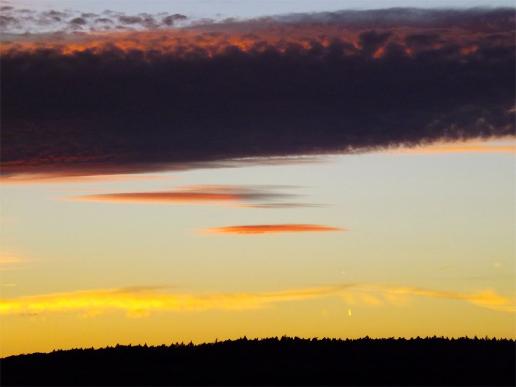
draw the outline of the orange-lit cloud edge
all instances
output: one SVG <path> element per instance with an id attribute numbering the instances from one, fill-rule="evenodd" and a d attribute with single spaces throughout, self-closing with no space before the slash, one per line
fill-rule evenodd
<path id="1" fill-rule="evenodd" d="M 328 286 L 292 289 L 268 292 L 206 293 L 198 294 L 190 293 L 170 292 L 158 287 L 144 287 L 79 291 L 28 296 L 0 300 L 0 316 L 30 316 L 57 313 L 68 313 L 91 316 L 111 312 L 124 312 L 129 317 L 143 317 L 160 312 L 198 312 L 213 310 L 241 311 L 269 307 L 286 302 L 296 302 L 333 297 L 341 299 L 344 304 L 372 307 L 391 306 L 400 307 L 409 306 L 414 299 L 435 299 L 464 302 L 497 312 L 516 313 L 516 298 L 502 295 L 491 289 L 485 289 L 474 292 L 447 291 L 395 285 L 353 284 L 343 284 Z"/>
<path id="2" fill-rule="evenodd" d="M 347 231 L 347 229 L 330 226 L 315 224 L 299 224 L 294 223 L 290 224 L 272 224 L 250 225 L 242 225 L 219 227 L 209 228 L 201 231 L 204 233 L 211 234 L 229 234 L 248 235 L 265 234 L 288 233 L 319 232 L 324 232 Z"/>
<path id="3" fill-rule="evenodd" d="M 455 142 L 438 142 L 422 146 L 408 147 L 400 147 L 388 149 L 383 152 L 389 154 L 411 155 L 456 154 L 511 154 L 516 155 L 516 137 L 501 137 L 493 141 L 481 141 L 475 140 Z"/>
<path id="4" fill-rule="evenodd" d="M 37 163 L 11 162 L 3 162 L 0 177 L 0 185 L 86 183 L 122 182 L 127 181 L 154 180 L 170 178 L 170 175 L 163 175 L 172 172 L 183 172 L 192 170 L 207 169 L 235 168 L 266 165 L 273 166 L 324 163 L 324 158 L 314 154 L 303 155 L 242 157 L 209 161 L 146 163 L 121 164 L 106 162 L 95 162 L 90 165 L 76 165 L 73 160 L 62 159 L 59 164 L 51 165 L 41 165 Z"/>
<path id="5" fill-rule="evenodd" d="M 18 185 L 39 183 L 44 184 L 60 184 L 79 183 L 83 184 L 96 183 L 113 183 L 135 181 L 153 181 L 173 178 L 172 176 L 158 175 L 154 175 L 150 173 L 139 173 L 137 174 L 129 173 L 97 174 L 73 175 L 62 174 L 58 172 L 53 173 L 35 173 L 19 174 L 11 176 L 0 176 L 0 184 L 14 184 Z"/>
<path id="6" fill-rule="evenodd" d="M 103 51 L 116 49 L 121 52 L 138 51 L 164 54 L 169 53 L 182 56 L 201 50 L 208 56 L 212 57 L 224 52 L 229 47 L 238 49 L 244 52 L 253 51 L 264 51 L 271 47 L 281 52 L 286 52 L 293 44 L 301 49 L 308 50 L 317 45 L 327 48 L 337 40 L 349 43 L 349 50 L 358 50 L 364 47 L 359 37 L 360 33 L 371 30 L 370 26 L 355 26 L 326 23 L 293 23 L 250 22 L 239 23 L 225 23 L 200 25 L 193 27 L 162 30 L 125 31 L 105 32 L 91 32 L 78 35 L 67 34 L 63 35 L 54 34 L 41 37 L 33 36 L 23 37 L 3 42 L 0 53 L 7 54 L 14 52 L 33 52 L 40 49 L 52 49 L 64 55 L 71 55 L 82 52 L 98 53 Z M 406 55 L 411 56 L 418 53 L 418 48 L 405 44 L 405 38 L 411 34 L 437 32 L 445 39 L 435 40 L 427 49 L 438 50 L 453 42 L 460 47 L 460 54 L 464 56 L 473 55 L 479 50 L 478 38 L 484 36 L 480 31 L 464 30 L 449 27 L 386 27 L 376 26 L 375 31 L 390 33 L 389 42 L 396 42 L 403 50 Z M 385 45 L 381 45 L 369 54 L 375 59 L 382 58 L 386 52 Z M 506 44 L 510 44 L 510 36 L 503 34 Z"/>

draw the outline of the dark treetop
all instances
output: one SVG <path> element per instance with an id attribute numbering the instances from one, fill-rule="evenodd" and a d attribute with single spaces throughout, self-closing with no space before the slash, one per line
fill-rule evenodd
<path id="1" fill-rule="evenodd" d="M 377 385 L 515 385 L 515 341 L 503 339 L 447 339 L 443 338 L 389 339 L 365 339 L 351 340 L 325 339 L 306 339 L 282 337 L 257 340 L 242 339 L 198 345 L 186 344 L 153 347 L 143 346 L 119 346 L 100 349 L 76 349 L 45 354 L 34 354 L 8 357 L 1 360 L 1 385 Z"/>

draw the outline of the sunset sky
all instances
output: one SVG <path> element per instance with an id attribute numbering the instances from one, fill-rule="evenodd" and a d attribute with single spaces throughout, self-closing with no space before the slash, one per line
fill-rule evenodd
<path id="1" fill-rule="evenodd" d="M 514 10 L 511 1 L 490 2 L 492 8 L 470 9 L 485 3 L 474 1 L 427 1 L 425 9 L 392 10 L 387 8 L 419 6 L 417 1 L 129 1 L 1 0 L 2 108 L 0 201 L 0 356 L 76 347 L 209 341 L 246 336 L 356 337 L 475 336 L 516 337 L 515 239 L 516 195 L 514 116 Z"/>

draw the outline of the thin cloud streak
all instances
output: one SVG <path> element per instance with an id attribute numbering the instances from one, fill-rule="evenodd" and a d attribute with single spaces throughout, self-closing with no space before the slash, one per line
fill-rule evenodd
<path id="1" fill-rule="evenodd" d="M 202 231 L 209 234 L 233 234 L 246 235 L 265 234 L 288 233 L 315 232 L 321 232 L 348 231 L 345 229 L 336 227 L 313 224 L 268 224 L 264 225 L 246 225 L 230 226 L 210 228 Z"/>
<path id="2" fill-rule="evenodd" d="M 478 307 L 500 312 L 516 313 L 516 299 L 501 295 L 491 289 L 486 289 L 475 292 L 446 291 L 394 285 L 348 284 L 264 292 L 212 293 L 196 294 L 165 291 L 159 287 L 139 287 L 82 291 L 29 296 L 0 300 L 0 315 L 9 316 L 30 316 L 54 313 L 77 313 L 82 315 L 95 316 L 102 313 L 117 311 L 125 312 L 129 317 L 143 317 L 155 312 L 196 312 L 212 310 L 242 311 L 269 307 L 286 302 L 300 302 L 331 297 L 338 297 L 347 305 L 407 307 L 415 299 L 420 298 L 467 302 Z"/>
<path id="3" fill-rule="evenodd" d="M 289 199 L 299 195 L 281 192 L 278 190 L 285 189 L 292 189 L 298 187 L 286 186 L 276 186 L 272 185 L 266 186 L 252 185 L 248 186 L 226 185 L 199 185 L 195 186 L 178 187 L 174 190 L 150 192 L 129 192 L 86 195 L 71 198 L 71 200 L 98 202 L 123 203 L 160 204 L 191 205 L 197 204 L 208 205 L 228 205 L 245 208 L 286 208 L 312 206 L 311 204 L 303 203 L 282 202 L 279 200 Z"/>
<path id="4" fill-rule="evenodd" d="M 88 201 L 108 202 L 117 203 L 121 202 L 124 203 L 180 203 L 197 204 L 201 203 L 238 202 L 242 197 L 238 195 L 229 193 L 204 192 L 136 192 L 132 193 L 118 193 L 91 195 L 81 197 L 77 200 Z"/>

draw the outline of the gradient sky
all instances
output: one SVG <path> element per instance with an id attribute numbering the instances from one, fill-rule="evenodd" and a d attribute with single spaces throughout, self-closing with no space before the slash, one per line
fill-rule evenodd
<path id="1" fill-rule="evenodd" d="M 202 170 L 151 175 L 156 179 L 117 181 L 4 185 L 2 189 L 2 298 L 21 301 L 22 312 L 2 315 L 2 355 L 79 346 L 101 346 L 119 343 L 153 343 L 214 340 L 228 337 L 285 335 L 346 337 L 373 336 L 424 336 L 429 335 L 514 337 L 514 213 L 514 148 L 512 153 L 373 154 L 325 158 L 311 163 Z M 243 208 L 233 204 L 145 203 L 110 203 L 69 200 L 80 195 L 108 192 L 158 191 L 193 185 L 286 185 L 281 191 L 298 194 L 295 201 L 322 205 L 303 208 Z M 339 232 L 241 235 L 203 234 L 204 229 L 235 224 L 302 223 L 309 222 L 347 229 Z M 124 289 L 135 297 L 150 293 L 143 306 L 131 308 L 131 301 L 114 300 L 122 306 L 95 306 L 106 289 Z M 216 298 L 197 307 L 149 306 L 162 293 L 175 297 L 208 295 Z M 88 306 L 68 308 L 54 304 L 74 301 L 77 291 L 93 291 Z M 285 300 L 269 295 L 256 306 L 253 297 L 286 291 L 311 293 Z M 37 295 L 57 294 L 41 306 L 28 306 Z M 225 297 L 249 293 L 233 307 L 225 308 Z M 317 288 L 340 287 L 344 288 L 317 295 Z"/>
<path id="2" fill-rule="evenodd" d="M 0 247 L 0 356 L 64 348 L 146 343 L 201 342 L 227 338 L 293 335 L 308 337 L 475 336 L 516 337 L 515 239 L 516 211 L 515 136 L 481 139 L 371 150 L 359 154 L 301 155 L 245 159 L 222 165 L 208 162 L 182 170 L 124 174 L 85 173 L 28 175 L 18 169 L 1 182 Z M 245 17 L 268 13 L 312 11 L 312 5 L 302 1 L 232 2 L 176 2 L 177 12 L 194 13 L 195 6 L 212 15 L 220 13 Z M 320 1 L 317 10 L 357 7 L 360 2 Z M 415 2 L 360 1 L 361 8 L 420 4 Z M 73 1 L 74 9 L 106 8 L 106 2 Z M 71 6 L 69 1 L 38 1 L 37 6 L 53 8 Z M 124 12 L 140 12 L 142 2 L 124 1 Z M 475 7 L 479 2 L 457 1 L 446 5 Z M 164 1 L 145 6 L 159 13 Z M 9 3 L 36 6 L 35 2 L 19 1 Z M 435 0 L 424 5 L 431 7 L 445 4 Z M 113 0 L 110 9 L 121 3 Z M 496 5 L 512 5 L 500 0 Z"/>

